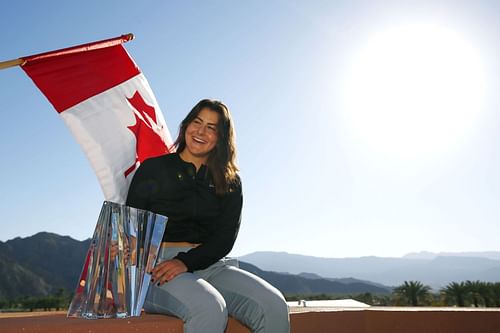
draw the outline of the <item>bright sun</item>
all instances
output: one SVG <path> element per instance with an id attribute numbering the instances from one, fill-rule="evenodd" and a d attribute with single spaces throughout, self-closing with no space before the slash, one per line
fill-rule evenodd
<path id="1" fill-rule="evenodd" d="M 374 34 L 355 59 L 345 86 L 344 103 L 348 125 L 360 139 L 374 151 L 403 158 L 413 158 L 431 154 L 453 145 L 466 131 L 481 109 L 485 85 L 481 62 L 474 48 L 455 32 L 445 28 L 429 25 L 418 25 L 397 28 Z"/>

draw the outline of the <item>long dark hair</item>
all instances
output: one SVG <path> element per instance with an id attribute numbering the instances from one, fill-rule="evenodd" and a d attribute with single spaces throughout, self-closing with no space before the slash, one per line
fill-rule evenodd
<path id="1" fill-rule="evenodd" d="M 219 115 L 219 120 L 217 126 L 217 143 L 209 155 L 207 161 L 207 165 L 212 175 L 217 194 L 222 195 L 230 191 L 231 185 L 238 181 L 237 171 L 239 170 L 236 164 L 236 154 L 235 133 L 230 113 L 228 107 L 220 101 L 208 99 L 203 99 L 195 105 L 189 113 L 181 123 L 178 136 L 174 144 L 179 153 L 186 148 L 185 133 L 188 126 L 198 115 L 205 108 L 215 112 Z"/>

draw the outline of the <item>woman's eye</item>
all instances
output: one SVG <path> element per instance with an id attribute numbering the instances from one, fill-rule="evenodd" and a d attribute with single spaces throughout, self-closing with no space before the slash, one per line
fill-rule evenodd
<path id="1" fill-rule="evenodd" d="M 216 127 L 212 126 L 208 126 L 208 129 L 212 131 L 212 132 L 216 132 Z"/>

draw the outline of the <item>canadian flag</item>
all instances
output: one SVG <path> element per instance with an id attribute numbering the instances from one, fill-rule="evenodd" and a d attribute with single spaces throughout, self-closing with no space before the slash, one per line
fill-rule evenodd
<path id="1" fill-rule="evenodd" d="M 58 112 L 86 154 L 98 178 L 106 200 L 119 203 L 125 202 L 129 185 L 133 175 L 141 162 L 148 158 L 170 153 L 173 149 L 172 140 L 155 97 L 145 77 L 121 44 L 133 38 L 132 34 L 120 37 L 22 58 L 23 62 L 21 66 Z"/>

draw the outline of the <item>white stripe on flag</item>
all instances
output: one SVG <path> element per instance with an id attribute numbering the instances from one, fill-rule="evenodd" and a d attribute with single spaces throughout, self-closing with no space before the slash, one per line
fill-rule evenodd
<path id="1" fill-rule="evenodd" d="M 131 180 L 136 169 L 135 169 L 125 177 L 125 172 L 136 163 L 136 138 L 134 134 L 129 128 L 136 123 L 135 110 L 128 100 L 137 92 L 141 95 L 145 102 L 155 108 L 158 125 L 162 126 L 162 132 L 165 142 L 170 149 L 172 145 L 172 140 L 166 126 L 163 116 L 153 93 L 143 74 L 139 74 L 131 79 L 108 90 L 67 109 L 60 114 L 87 156 L 98 178 L 106 200 L 119 203 L 124 203 Z"/>

